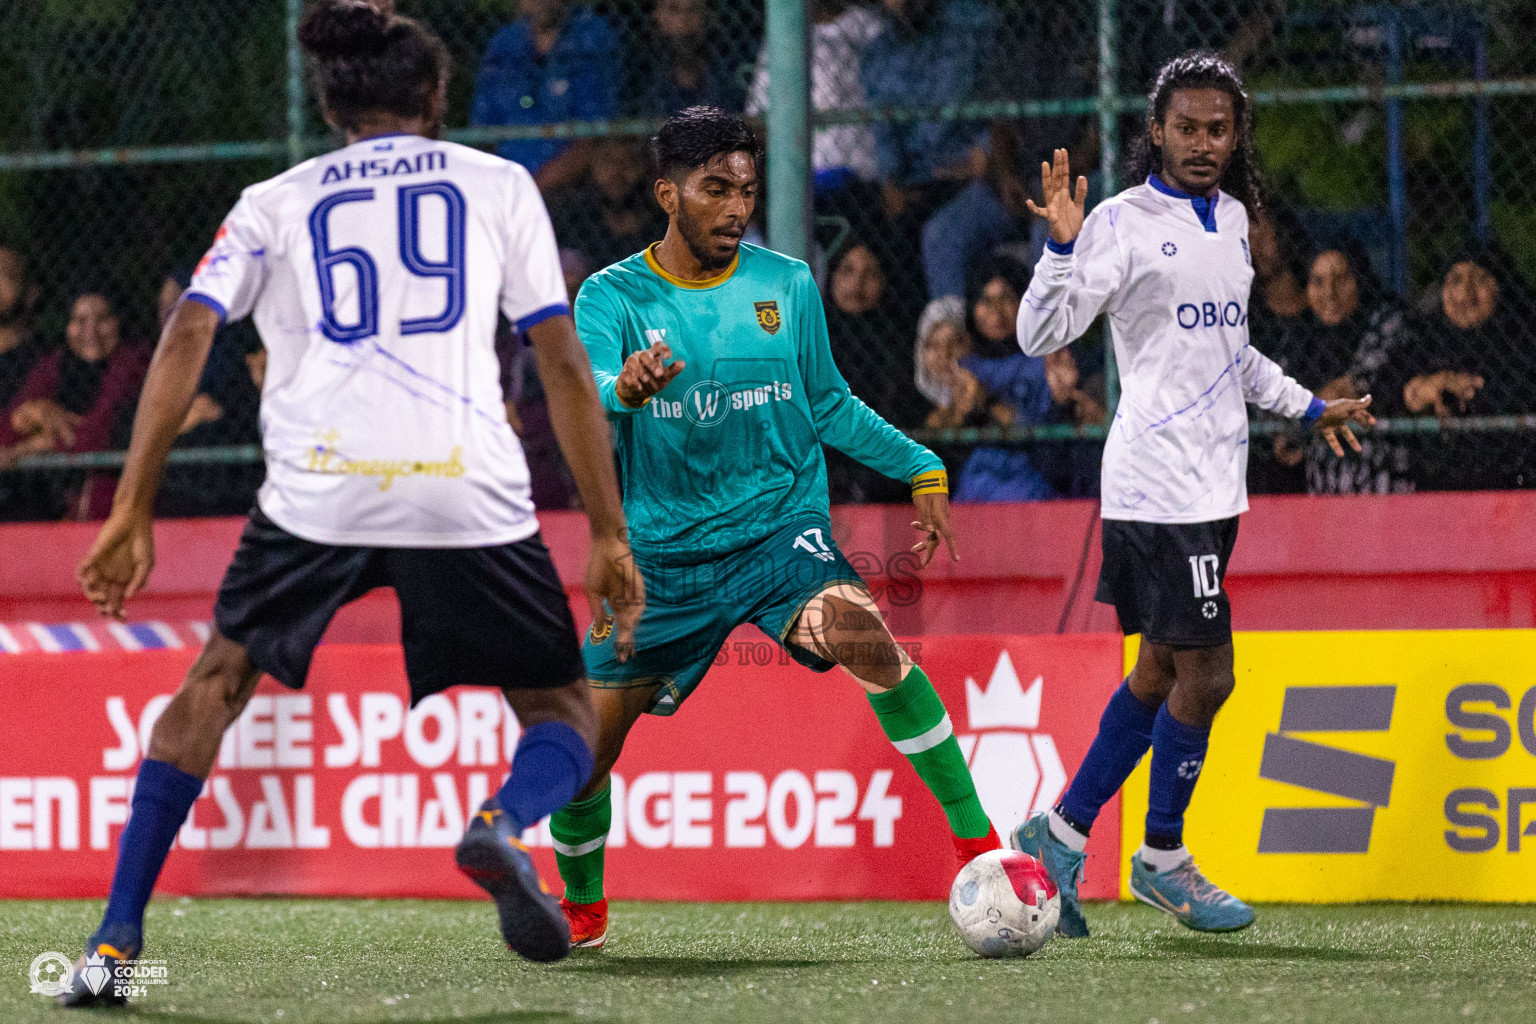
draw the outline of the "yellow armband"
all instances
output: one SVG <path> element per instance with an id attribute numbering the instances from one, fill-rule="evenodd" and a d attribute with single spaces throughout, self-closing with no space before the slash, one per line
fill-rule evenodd
<path id="1" fill-rule="evenodd" d="M 942 469 L 938 469 L 919 474 L 911 480 L 911 492 L 914 497 L 921 495 L 938 493 L 949 494 L 947 472 Z"/>

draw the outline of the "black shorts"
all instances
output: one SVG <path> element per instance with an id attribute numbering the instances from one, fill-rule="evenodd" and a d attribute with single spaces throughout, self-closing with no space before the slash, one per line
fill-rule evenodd
<path id="1" fill-rule="evenodd" d="M 1223 583 L 1238 531 L 1238 516 L 1222 520 L 1190 524 L 1166 524 L 1105 519 L 1102 523 L 1103 561 L 1095 600 L 1113 605 L 1125 635 L 1142 634 L 1148 642 L 1177 647 L 1210 647 L 1231 643 L 1231 608 Z"/>
<path id="2" fill-rule="evenodd" d="M 460 683 L 519 689 L 560 687 L 585 677 L 579 642 L 565 594 L 548 552 L 539 535 L 511 544 L 481 548 L 443 549 L 349 547 L 319 544 L 294 536 L 275 524 L 258 508 L 253 511 L 220 588 L 213 613 L 220 634 L 244 646 L 253 665 L 292 689 L 303 687 L 314 651 L 337 610 L 376 587 L 393 587 L 401 603 L 401 637 L 413 703 Z"/>

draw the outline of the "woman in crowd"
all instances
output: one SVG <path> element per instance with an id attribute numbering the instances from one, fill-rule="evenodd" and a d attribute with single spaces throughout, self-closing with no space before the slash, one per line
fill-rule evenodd
<path id="1" fill-rule="evenodd" d="M 1036 425 L 1042 422 L 1053 404 L 1042 360 L 1024 356 L 1016 347 L 1011 355 L 974 351 L 967 329 L 965 305 L 955 296 L 946 296 L 928 303 L 919 322 L 916 353 L 918 390 L 935 405 L 926 422 L 931 427 Z M 977 446 L 966 460 L 952 494 L 955 502 L 1033 501 L 1054 497 L 1056 492 L 1034 466 L 1024 447 Z"/>
<path id="2" fill-rule="evenodd" d="M 1409 414 L 1448 417 L 1524 414 L 1536 411 L 1536 329 L 1531 326 L 1536 310 L 1530 295 L 1514 274 L 1509 257 L 1492 245 L 1470 243 L 1453 255 L 1441 283 L 1438 304 L 1421 322 L 1411 375 L 1400 397 Z M 1536 465 L 1528 433 L 1488 431 L 1475 433 L 1447 432 L 1427 444 L 1424 487 L 1437 489 L 1492 489 L 1531 486 Z"/>
<path id="3" fill-rule="evenodd" d="M 923 404 L 905 384 L 913 375 L 912 353 L 908 345 L 915 319 L 907 303 L 895 294 L 872 244 L 853 237 L 830 262 L 827 279 L 825 309 L 831 351 L 853 394 L 895 425 L 905 427 L 919 425 L 924 413 Z M 860 501 L 899 501 L 907 497 L 901 486 L 834 450 L 827 449 L 829 484 L 835 502 Z"/>
<path id="4" fill-rule="evenodd" d="M 1029 416 L 1032 424 L 1084 426 L 1104 424 L 1106 417 L 1103 373 L 1083 375 L 1074 351 L 1066 348 L 1041 359 L 1024 355 L 1019 349 L 1016 334 L 1018 312 L 1031 272 L 1020 261 L 1005 255 L 995 255 L 984 261 L 972 279 L 970 313 L 977 345 L 976 355 L 983 378 L 1022 372 L 1032 381 L 1036 375 L 1043 375 L 1050 403 L 1040 413 Z M 1034 466 L 1063 497 L 1097 497 L 1101 442 L 1086 440 L 1046 441 L 1028 447 Z"/>
<path id="5" fill-rule="evenodd" d="M 123 341 L 121 322 L 113 304 L 102 290 L 87 290 L 74 299 L 66 332 L 66 346 L 40 359 L 0 420 L 0 462 L 13 462 L 20 455 L 47 452 L 97 452 L 123 446 L 137 396 L 148 366 L 150 349 Z M 117 483 L 116 473 L 90 473 L 83 481 L 73 480 L 62 504 L 66 519 L 104 519 Z"/>
<path id="6" fill-rule="evenodd" d="M 1381 286 L 1362 247 L 1347 239 L 1318 248 L 1306 264 L 1305 309 L 1286 323 L 1269 355 L 1290 375 L 1324 399 L 1373 396 L 1373 411 L 1384 416 L 1402 415 L 1400 393 L 1404 379 L 1400 374 L 1409 345 L 1411 324 L 1401 304 Z M 1403 493 L 1414 490 L 1410 443 L 1386 436 L 1362 438 L 1362 451 L 1336 458 L 1325 444 L 1291 433 L 1277 435 L 1272 443 L 1278 466 L 1276 489 L 1301 490 L 1294 484 L 1304 482 L 1306 491 L 1316 494 Z M 1288 470 L 1300 478 L 1281 475 Z"/>

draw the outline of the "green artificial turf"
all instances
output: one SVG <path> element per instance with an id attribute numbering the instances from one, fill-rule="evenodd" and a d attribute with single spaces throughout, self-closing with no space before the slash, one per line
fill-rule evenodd
<path id="1" fill-rule="evenodd" d="M 26 973 L 34 955 L 47 949 L 75 954 L 101 909 L 90 901 L 0 902 L 0 1022 L 92 1020 L 283 1022 L 468 1021 L 476 1022 L 689 1021 L 922 1024 L 945 1021 L 1176 1024 L 1201 1021 L 1521 1021 L 1536 1021 L 1536 910 L 1527 907 L 1442 905 L 1264 906 L 1254 927 L 1234 935 L 1202 937 L 1141 905 L 1090 905 L 1091 940 L 1056 940 L 1028 960 L 986 961 L 971 956 L 950 932 L 945 908 L 936 904 L 616 904 L 608 949 L 577 954 L 545 968 L 516 961 L 500 946 L 489 903 L 412 901 L 168 899 L 151 905 L 146 956 L 168 961 L 171 985 L 140 1001 L 130 1013 L 62 1011 L 28 992 Z"/>

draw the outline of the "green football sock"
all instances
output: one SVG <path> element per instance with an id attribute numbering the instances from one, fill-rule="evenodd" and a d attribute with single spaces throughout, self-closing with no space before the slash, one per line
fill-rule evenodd
<path id="1" fill-rule="evenodd" d="M 559 873 L 566 885 L 565 898 L 574 903 L 593 903 L 604 899 L 603 881 L 605 845 L 612 818 L 611 783 L 590 798 L 570 802 L 551 816 L 550 825 Z"/>
<path id="2" fill-rule="evenodd" d="M 941 804 L 954 834 L 961 838 L 979 838 L 987 835 L 991 825 L 982 807 L 944 705 L 924 672 L 914 665 L 911 670 L 895 688 L 885 692 L 868 694 L 869 701 L 885 733 L 897 750 L 906 755 L 920 778 Z"/>

